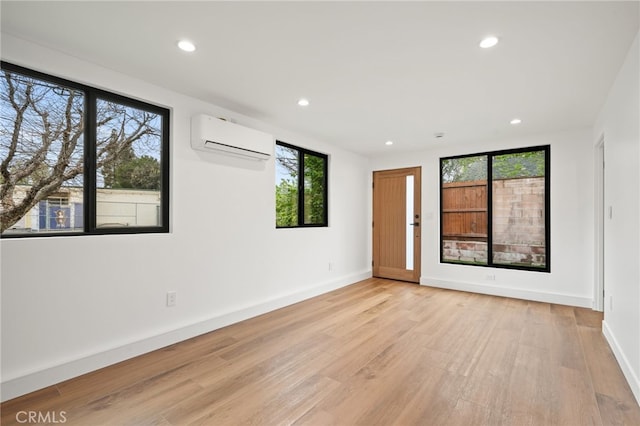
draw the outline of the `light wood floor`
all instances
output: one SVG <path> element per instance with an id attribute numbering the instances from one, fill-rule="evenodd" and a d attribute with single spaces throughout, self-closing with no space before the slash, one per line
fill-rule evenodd
<path id="1" fill-rule="evenodd" d="M 195 424 L 218 425 L 252 424 L 269 425 L 291 424 L 308 425 L 596 425 L 640 425 L 640 410 L 601 332 L 601 314 L 585 309 L 429 288 L 386 280 L 370 279 L 321 296 L 59 384 L 2 404 L 2 425 L 17 424 L 16 415 L 19 411 L 64 412 L 65 424 L 84 425 L 176 425 Z"/>

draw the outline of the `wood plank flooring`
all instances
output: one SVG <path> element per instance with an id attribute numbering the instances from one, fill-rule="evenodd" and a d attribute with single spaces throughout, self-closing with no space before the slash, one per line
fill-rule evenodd
<path id="1" fill-rule="evenodd" d="M 284 425 L 640 425 L 640 410 L 600 330 L 602 314 L 585 309 L 430 288 L 388 280 L 370 279 L 326 294 L 47 388 L 2 404 L 2 425 L 23 424 L 24 411 L 35 411 L 59 420 L 62 412 L 67 425 Z"/>

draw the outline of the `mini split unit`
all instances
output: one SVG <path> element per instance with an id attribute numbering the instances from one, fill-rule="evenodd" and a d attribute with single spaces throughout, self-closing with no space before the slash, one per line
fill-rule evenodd
<path id="1" fill-rule="evenodd" d="M 273 136 L 260 131 L 242 126 L 222 119 L 201 114 L 191 118 L 191 146 L 195 150 L 212 152 L 255 160 L 268 160 L 273 153 Z"/>

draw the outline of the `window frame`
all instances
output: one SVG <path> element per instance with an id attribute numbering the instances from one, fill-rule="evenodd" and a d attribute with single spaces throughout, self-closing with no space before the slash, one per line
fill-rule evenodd
<path id="1" fill-rule="evenodd" d="M 277 145 L 298 151 L 299 158 L 298 169 L 298 201 L 297 205 L 298 209 L 297 216 L 298 221 L 297 225 L 287 226 L 280 226 L 276 224 L 276 229 L 311 228 L 328 227 L 328 176 L 328 165 L 329 159 L 328 155 L 297 146 L 279 140 L 275 140 Z M 322 158 L 323 162 L 323 214 L 322 223 L 308 224 L 304 223 L 304 156 L 311 155 L 317 157 Z M 279 161 L 274 156 L 275 162 Z"/>
<path id="2" fill-rule="evenodd" d="M 440 234 L 439 242 L 440 246 L 440 264 L 446 264 L 477 267 L 485 267 L 551 273 L 551 223 L 551 213 L 550 204 L 551 196 L 550 173 L 550 145 L 542 145 L 529 147 L 492 151 L 459 155 L 439 158 L 439 171 L 440 175 L 439 194 Z M 545 204 L 544 208 L 545 230 L 545 267 L 538 267 L 497 263 L 493 263 L 493 169 L 492 164 L 495 156 L 523 153 L 544 150 L 545 159 L 544 188 L 545 192 L 544 196 Z M 444 240 L 443 183 L 443 167 L 444 161 L 479 156 L 487 156 L 487 168 L 486 172 L 487 182 L 487 264 L 475 264 L 458 262 L 444 259 Z"/>
<path id="3" fill-rule="evenodd" d="M 0 60 L 0 69 L 73 89 L 84 93 L 85 111 L 83 119 L 85 124 L 83 140 L 84 160 L 83 183 L 83 231 L 69 232 L 48 232 L 18 233 L 0 234 L 0 239 L 77 236 L 92 235 L 163 233 L 169 233 L 170 213 L 170 122 L 171 118 L 170 109 L 112 92 L 7 62 Z M 159 226 L 97 227 L 97 172 L 96 168 L 97 114 L 97 103 L 98 99 L 157 114 L 162 117 L 162 132 L 160 154 L 161 186 L 160 193 L 160 211 L 162 220 Z"/>

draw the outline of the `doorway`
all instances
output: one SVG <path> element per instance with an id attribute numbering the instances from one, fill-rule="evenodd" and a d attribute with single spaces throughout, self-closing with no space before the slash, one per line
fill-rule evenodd
<path id="1" fill-rule="evenodd" d="M 373 171 L 373 276 L 378 277 L 419 283 L 421 272 L 421 167 Z"/>

